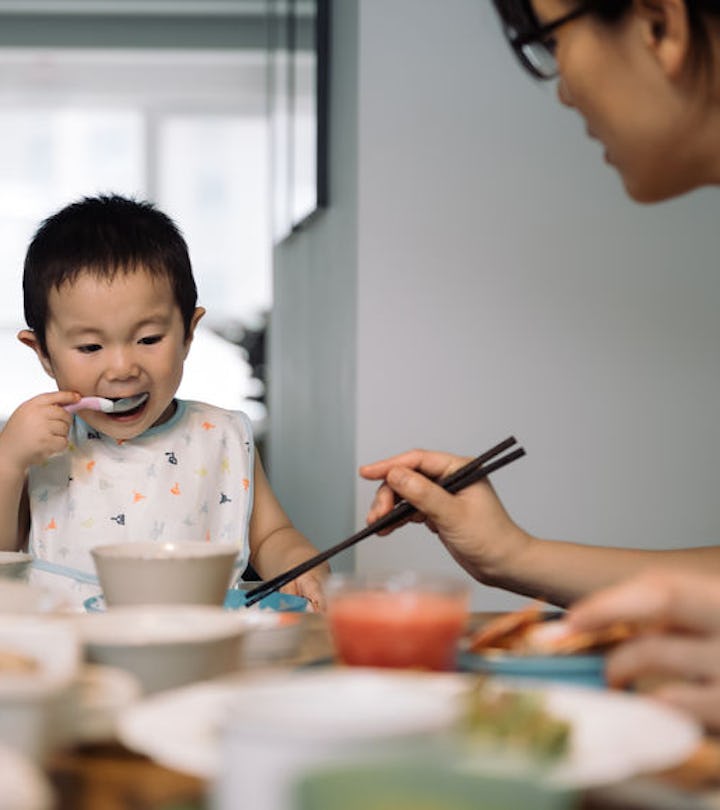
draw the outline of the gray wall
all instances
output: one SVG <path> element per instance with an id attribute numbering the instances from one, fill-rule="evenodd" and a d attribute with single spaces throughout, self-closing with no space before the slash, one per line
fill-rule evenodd
<path id="1" fill-rule="evenodd" d="M 719 234 L 715 191 L 705 191 L 659 206 L 641 207 L 627 200 L 617 174 L 603 163 L 601 147 L 587 140 L 579 115 L 557 105 L 551 84 L 535 84 L 520 72 L 503 41 L 489 4 L 470 0 L 346 0 L 335 5 L 332 209 L 277 251 L 276 309 L 272 345 L 272 478 L 291 516 L 323 546 L 362 522 L 374 488 L 353 478 L 357 464 L 420 444 L 473 454 L 514 432 L 529 456 L 495 477 L 495 485 L 518 522 L 540 535 L 604 544 L 661 547 L 706 543 L 720 538 L 717 404 L 720 400 Z M 355 564 L 364 571 L 406 566 L 450 572 L 458 569 L 431 534 L 414 525 L 389 538 L 370 540 L 358 547 Z M 518 601 L 477 584 L 474 599 L 477 607 L 505 607 Z"/>
<path id="2" fill-rule="evenodd" d="M 270 328 L 269 399 L 271 415 L 267 461 L 273 487 L 296 524 L 321 547 L 327 547 L 355 530 L 356 361 L 357 197 L 357 10 L 354 2 L 342 2 L 335 13 L 331 59 L 333 67 L 331 138 L 332 142 L 331 167 L 333 206 L 276 248 L 274 258 L 274 301 Z M 352 564 L 351 554 L 338 561 L 337 569 Z"/>

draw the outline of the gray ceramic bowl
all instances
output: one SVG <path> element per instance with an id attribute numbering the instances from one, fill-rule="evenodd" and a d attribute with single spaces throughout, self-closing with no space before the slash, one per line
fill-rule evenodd
<path id="1" fill-rule="evenodd" d="M 107 606 L 154 604 L 189 604 L 222 605 L 233 575 L 235 561 L 239 551 L 236 546 L 198 542 L 139 542 L 99 546 L 91 551 Z"/>
<path id="2" fill-rule="evenodd" d="M 16 551 L 0 551 L 0 578 L 11 579 L 25 579 L 33 559 L 32 555 L 26 552 Z"/>
<path id="3" fill-rule="evenodd" d="M 242 642 L 246 629 L 241 617 L 220 607 L 196 605 L 150 605 L 115 607 L 104 613 L 89 614 L 78 617 L 77 626 L 89 662 L 125 669 L 137 677 L 144 692 L 149 693 L 182 686 L 197 681 L 204 680 L 235 671 L 240 667 Z"/>

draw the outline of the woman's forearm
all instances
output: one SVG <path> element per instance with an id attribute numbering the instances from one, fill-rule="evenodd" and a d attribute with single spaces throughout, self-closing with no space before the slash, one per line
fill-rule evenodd
<path id="1" fill-rule="evenodd" d="M 713 546 L 671 550 L 646 550 L 602 547 L 528 537 L 525 543 L 519 545 L 514 554 L 510 555 L 494 570 L 485 570 L 480 578 L 486 584 L 507 589 L 566 607 L 576 600 L 598 589 L 617 583 L 650 567 L 676 569 L 720 574 L 720 547 Z"/>

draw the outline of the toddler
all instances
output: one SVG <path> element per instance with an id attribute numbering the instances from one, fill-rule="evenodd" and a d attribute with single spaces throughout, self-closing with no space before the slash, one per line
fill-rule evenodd
<path id="1" fill-rule="evenodd" d="M 262 578 L 269 578 L 317 553 L 311 543 L 294 528 L 271 490 L 255 448 L 248 418 L 242 413 L 175 398 L 194 333 L 205 311 L 196 305 L 197 293 L 186 244 L 175 224 L 152 205 L 113 195 L 81 199 L 48 218 L 36 232 L 26 255 L 23 284 L 26 325 L 17 337 L 33 350 L 59 390 L 36 396 L 15 409 L 0 435 L 0 549 L 28 548 L 34 557 L 31 578 L 62 592 L 76 603 L 99 591 L 90 552 L 95 545 L 132 541 L 203 541 L 236 544 L 240 571 L 249 562 Z M 288 585 L 289 591 L 307 597 L 316 608 L 322 607 L 321 581 L 329 569 L 319 566 Z M 130 398 L 126 410 L 116 413 L 71 408 L 87 396 L 117 400 Z"/>

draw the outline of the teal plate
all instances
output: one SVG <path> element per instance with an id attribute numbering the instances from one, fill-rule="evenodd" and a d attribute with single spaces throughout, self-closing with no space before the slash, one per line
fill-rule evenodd
<path id="1" fill-rule="evenodd" d="M 278 592 L 274 592 L 259 600 L 256 604 L 262 609 L 267 609 L 282 612 L 306 612 L 308 605 L 308 600 L 300 596 Z M 244 607 L 247 600 L 246 591 L 250 590 L 244 585 L 240 588 L 235 588 L 228 590 L 224 604 L 227 609 L 235 610 Z M 261 583 L 252 583 L 253 587 Z"/>
<path id="2" fill-rule="evenodd" d="M 498 676 L 558 682 L 597 688 L 607 687 L 604 669 L 605 663 L 604 656 L 595 654 L 555 656 L 528 656 L 499 654 L 495 655 L 481 655 L 464 652 L 459 654 L 457 661 L 458 667 L 461 671 L 479 672 Z"/>
<path id="3" fill-rule="evenodd" d="M 273 592 L 260 600 L 255 604 L 261 609 L 282 612 L 306 612 L 309 600 L 299 596 L 277 592 Z M 227 590 L 224 607 L 229 610 L 237 610 L 244 607 L 247 599 L 245 590 L 237 588 Z M 87 599 L 83 602 L 86 612 L 93 613 L 105 612 L 106 608 L 104 596 L 98 595 Z"/>

